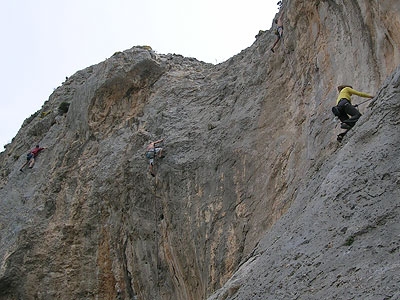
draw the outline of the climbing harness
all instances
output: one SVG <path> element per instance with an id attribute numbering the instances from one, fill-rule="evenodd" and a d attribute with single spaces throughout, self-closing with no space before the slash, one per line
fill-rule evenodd
<path id="1" fill-rule="evenodd" d="M 152 151 L 147 151 L 145 155 L 146 155 L 146 158 L 151 159 L 155 158 L 154 157 L 154 147 Z"/>
<path id="2" fill-rule="evenodd" d="M 158 142 L 160 143 L 155 143 L 153 144 L 153 148 L 149 149 L 145 154 L 146 158 L 150 160 L 151 168 L 151 174 L 154 178 L 155 176 L 155 171 L 154 173 L 156 162 L 156 157 L 159 156 L 159 158 L 163 158 L 165 156 L 163 155 L 162 154 L 163 149 L 162 146 L 163 146 L 162 142 Z M 161 153 L 161 156 L 158 155 L 160 155 Z"/>

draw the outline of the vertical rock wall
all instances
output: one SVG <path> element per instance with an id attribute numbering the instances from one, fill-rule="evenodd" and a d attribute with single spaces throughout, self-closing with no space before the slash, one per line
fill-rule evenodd
<path id="1" fill-rule="evenodd" d="M 366 112 L 357 125 L 357 129 L 349 133 L 342 145 L 321 164 L 303 172 L 304 177 L 311 177 L 305 184 L 299 187 L 299 191 L 289 209 L 273 226 L 225 285 L 208 298 L 210 300 L 225 299 L 397 299 L 400 295 L 398 276 L 400 269 L 398 262 L 400 247 L 400 207 L 399 202 L 400 192 L 398 143 L 400 138 L 399 130 L 400 67 L 384 83 L 377 99 L 369 106 L 370 110 Z"/>
<path id="2" fill-rule="evenodd" d="M 336 130 L 330 111 L 336 96 L 335 86 L 346 82 L 360 90 L 374 94 L 383 81 L 399 63 L 399 6 L 396 1 L 387 1 L 383 4 L 376 1 L 293 1 L 284 1 L 284 39 L 273 55 L 269 50 L 275 38 L 270 30 L 258 37 L 253 45 L 225 62 L 215 66 L 176 55 L 160 55 L 147 48 L 137 47 L 118 53 L 101 63 L 78 72 L 53 93 L 40 111 L 27 120 L 13 141 L 1 155 L 0 210 L 0 297 L 6 299 L 112 299 L 203 299 L 222 286 L 252 254 L 261 239 L 302 194 L 328 159 L 338 151 L 335 136 Z M 156 178 L 149 176 L 143 153 L 147 142 L 164 137 L 167 157 L 156 161 Z M 42 153 L 33 169 L 19 172 L 27 150 L 39 142 L 48 148 Z M 57 109 L 63 101 L 71 104 L 66 116 L 57 116 Z"/>

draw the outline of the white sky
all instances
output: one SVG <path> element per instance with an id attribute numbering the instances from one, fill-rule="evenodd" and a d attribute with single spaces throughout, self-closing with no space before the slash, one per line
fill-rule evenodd
<path id="1" fill-rule="evenodd" d="M 118 51 L 123 51 L 137 45 L 149 45 L 158 53 L 163 54 L 174 53 L 216 64 L 226 60 L 252 44 L 258 31 L 270 29 L 274 16 L 278 11 L 277 0 L 250 0 L 244 1 L 224 0 L 53 0 L 11 0 L 2 2 L 0 13 L 0 26 L 1 40 L 0 55 L 2 62 L 0 82 L 0 151 L 16 135 L 24 120 L 39 109 L 54 90 L 69 76 L 80 70 L 103 61 Z"/>

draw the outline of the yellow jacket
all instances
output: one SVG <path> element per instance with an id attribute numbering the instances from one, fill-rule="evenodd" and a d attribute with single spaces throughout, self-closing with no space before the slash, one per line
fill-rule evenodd
<path id="1" fill-rule="evenodd" d="M 340 92 L 337 99 L 336 104 L 338 104 L 341 99 L 344 98 L 350 101 L 351 103 L 351 95 L 355 95 L 366 98 L 373 98 L 373 96 L 369 95 L 369 94 L 357 91 L 349 87 L 344 87 Z"/>

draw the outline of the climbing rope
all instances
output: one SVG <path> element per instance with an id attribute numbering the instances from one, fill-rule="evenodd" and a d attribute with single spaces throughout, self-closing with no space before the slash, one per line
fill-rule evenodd
<path id="1" fill-rule="evenodd" d="M 160 296 L 160 292 L 159 271 L 160 264 L 159 251 L 159 237 L 158 239 L 159 233 L 159 227 L 160 209 L 158 204 L 157 193 L 158 178 L 155 171 L 156 169 L 156 159 L 158 155 L 156 149 L 156 143 L 153 144 L 153 148 L 152 155 L 153 153 L 152 171 L 151 169 L 153 177 L 155 177 L 154 188 L 153 195 L 154 193 L 153 201 L 154 209 L 153 207 L 154 213 L 154 226 L 155 224 L 154 233 L 155 252 L 156 260 L 156 268 L 155 283 L 157 286 L 157 298 L 161 297 Z"/>
<path id="2" fill-rule="evenodd" d="M 153 199 L 154 203 L 154 222 L 155 226 L 154 231 L 155 253 L 156 259 L 156 279 L 155 277 L 156 282 L 155 283 L 157 287 L 157 297 L 159 298 L 160 294 L 159 273 L 159 260 L 158 233 L 158 225 L 159 211 L 157 203 L 157 177 L 156 177 L 154 185 L 154 195 Z M 153 169 L 154 173 L 154 169 L 156 160 L 155 145 L 154 148 Z"/>
<path id="3" fill-rule="evenodd" d="M 365 103 L 370 101 L 374 99 L 372 98 L 369 99 L 355 105 L 354 106 L 354 107 L 358 107 L 360 105 L 365 104 Z"/>

